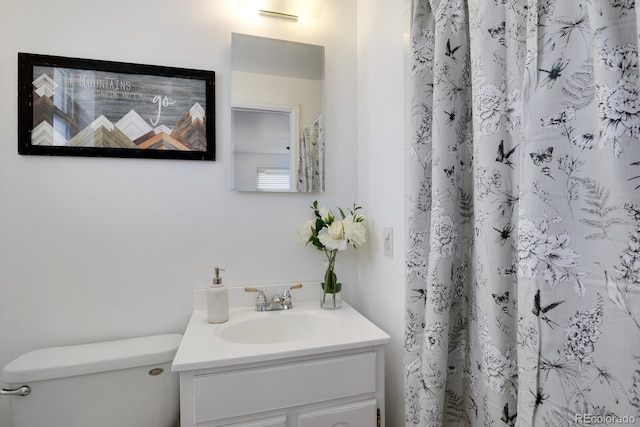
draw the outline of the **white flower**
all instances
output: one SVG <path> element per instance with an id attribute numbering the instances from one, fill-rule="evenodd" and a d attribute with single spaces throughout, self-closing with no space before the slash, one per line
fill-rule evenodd
<path id="1" fill-rule="evenodd" d="M 476 123 L 476 128 L 480 130 L 480 135 L 491 135 L 496 133 L 499 129 L 501 125 L 502 119 L 506 112 L 506 101 L 504 93 L 498 87 L 493 84 L 486 84 L 473 94 L 473 102 L 477 115 L 474 111 L 474 120 Z"/>
<path id="2" fill-rule="evenodd" d="M 303 223 L 298 230 L 298 238 L 302 241 L 307 244 L 311 243 L 315 249 L 325 252 L 332 266 L 335 259 L 336 250 L 345 250 L 350 243 L 355 247 L 366 242 L 366 228 L 364 224 L 364 217 L 357 212 L 362 208 L 354 204 L 352 209 L 348 209 L 349 215 L 345 215 L 345 210 L 338 208 L 342 220 L 337 220 L 331 210 L 325 207 L 318 207 L 318 203 L 316 200 L 311 206 L 314 213 L 314 218 Z"/>
<path id="3" fill-rule="evenodd" d="M 347 247 L 347 241 L 345 237 L 344 228 L 342 221 L 333 221 L 330 225 L 322 229 L 318 235 L 318 238 L 325 248 L 331 250 L 345 250 Z"/>
<path id="4" fill-rule="evenodd" d="M 420 347 L 416 336 L 417 332 L 421 326 L 421 322 L 418 321 L 418 317 L 416 313 L 408 309 L 407 314 L 407 326 L 405 332 L 405 343 L 404 347 L 406 351 L 418 351 Z"/>
<path id="5" fill-rule="evenodd" d="M 431 179 L 427 177 L 424 181 L 421 182 L 420 187 L 415 196 L 414 205 L 416 210 L 421 213 L 427 213 L 430 211 L 432 202 L 431 199 Z"/>
<path id="6" fill-rule="evenodd" d="M 412 41 L 412 51 L 413 55 L 412 68 L 413 74 L 419 73 L 423 76 L 426 71 L 430 70 L 433 64 L 434 54 L 435 33 L 433 29 L 421 28 L 417 32 L 418 36 Z"/>
<path id="7" fill-rule="evenodd" d="M 571 240 L 570 236 L 566 231 L 556 236 L 548 236 L 548 241 L 551 246 L 548 256 L 550 262 L 559 267 L 566 268 L 573 268 L 578 266 L 576 259 L 581 256 L 573 250 L 568 247 Z"/>
<path id="8" fill-rule="evenodd" d="M 442 332 L 445 330 L 444 325 L 440 322 L 437 322 L 428 328 L 425 328 L 424 333 L 425 338 L 424 343 L 425 348 L 430 351 L 434 351 L 438 347 L 442 345 Z"/>
<path id="9" fill-rule="evenodd" d="M 614 140 L 624 135 L 631 137 L 638 137 L 640 134 L 640 98 L 638 90 L 633 82 L 624 80 L 616 86 L 601 85 L 598 89 L 598 103 L 601 127 L 600 131 L 606 140 Z"/>
<path id="10" fill-rule="evenodd" d="M 420 124 L 417 129 L 414 136 L 414 143 L 419 146 L 423 146 L 431 143 L 432 138 L 433 122 L 433 115 L 431 109 L 425 105 L 423 105 L 424 113 L 420 115 L 422 116 Z"/>
<path id="11" fill-rule="evenodd" d="M 363 222 L 358 220 L 351 215 L 349 215 L 342 221 L 343 225 L 344 233 L 346 239 L 351 243 L 357 246 L 361 245 L 366 242 L 366 229 Z"/>
<path id="12" fill-rule="evenodd" d="M 518 272 L 520 276 L 531 279 L 537 275 L 538 271 L 537 267 L 539 262 L 543 260 L 550 252 L 552 247 L 548 241 L 548 237 L 546 233 L 546 226 L 543 224 L 540 229 L 530 219 L 524 218 L 520 223 L 518 229 Z"/>
<path id="13" fill-rule="evenodd" d="M 572 138 L 571 142 L 579 148 L 583 149 L 593 149 L 595 146 L 595 135 L 591 132 L 586 132 L 576 138 Z"/>
<path id="14" fill-rule="evenodd" d="M 315 223 L 313 220 L 307 220 L 306 222 L 301 225 L 298 231 L 298 237 L 301 242 L 306 243 L 307 243 L 312 236 L 314 231 Z"/>
<path id="15" fill-rule="evenodd" d="M 418 279 L 426 281 L 428 272 L 428 263 L 424 247 L 422 246 L 426 238 L 426 232 L 410 232 L 410 246 L 406 256 L 406 263 L 409 275 Z"/>
<path id="16" fill-rule="evenodd" d="M 494 391 L 502 395 L 506 390 L 507 381 L 510 381 L 517 372 L 515 361 L 511 360 L 507 353 L 503 354 L 497 347 L 491 344 L 486 344 L 483 348 L 482 372 L 485 376 L 485 383 Z"/>
<path id="17" fill-rule="evenodd" d="M 433 230 L 433 239 L 431 249 L 435 251 L 440 255 L 444 257 L 450 257 L 453 253 L 455 248 L 455 244 L 457 240 L 457 234 L 456 227 L 452 218 L 448 215 L 443 215 L 438 218 L 434 218 L 432 226 Z"/>
<path id="18" fill-rule="evenodd" d="M 425 348 L 426 348 L 430 351 L 434 351 L 437 347 L 441 345 L 441 342 L 439 336 L 429 333 L 431 331 L 428 331 L 425 335 L 424 344 Z"/>
<path id="19" fill-rule="evenodd" d="M 570 318 L 569 322 L 565 329 L 565 339 L 564 354 L 569 360 L 578 359 L 583 364 L 588 365 L 593 362 L 592 354 L 595 350 L 595 345 L 600 335 L 600 328 L 603 318 L 604 300 L 598 293 L 598 304 L 590 309 L 576 312 L 574 316 Z"/>
<path id="20" fill-rule="evenodd" d="M 613 71 L 618 70 L 624 73 L 628 70 L 638 70 L 638 56 L 637 45 L 633 43 L 617 45 L 616 47 L 610 50 L 605 46 L 600 53 L 600 63 L 604 65 L 608 69 Z"/>
<path id="21" fill-rule="evenodd" d="M 332 213 L 329 208 L 324 207 L 319 208 L 319 213 L 321 218 L 325 223 L 329 223 L 334 218 Z"/>

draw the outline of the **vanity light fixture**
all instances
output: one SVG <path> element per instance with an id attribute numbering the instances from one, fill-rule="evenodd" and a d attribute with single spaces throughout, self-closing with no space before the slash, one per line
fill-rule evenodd
<path id="1" fill-rule="evenodd" d="M 299 17 L 298 16 L 298 15 L 283 13 L 284 12 L 278 12 L 261 9 L 258 10 L 260 11 L 258 11 L 260 15 L 272 17 L 285 19 L 297 21 Z"/>
<path id="2" fill-rule="evenodd" d="M 279 18 L 296 21 L 300 18 L 318 18 L 322 9 L 322 0 L 244 0 L 245 8 L 249 9 L 257 10 L 260 15 Z"/>

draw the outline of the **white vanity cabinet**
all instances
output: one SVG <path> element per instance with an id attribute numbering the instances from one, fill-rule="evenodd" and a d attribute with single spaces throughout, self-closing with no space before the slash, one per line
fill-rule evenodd
<path id="1" fill-rule="evenodd" d="M 374 346 L 338 352 L 220 368 L 180 372 L 181 400 L 181 427 L 331 427 L 373 427 L 377 426 L 378 410 L 383 414 L 384 402 L 384 346 Z"/>
<path id="2" fill-rule="evenodd" d="M 194 310 L 172 365 L 172 370 L 180 374 L 181 427 L 369 427 L 384 426 L 384 346 L 391 338 L 347 303 L 340 310 L 321 310 L 318 305 L 321 286 L 306 285 L 295 292 L 294 308 L 275 312 L 260 312 L 255 310 L 255 296 L 230 287 L 230 319 L 222 324 L 208 324 L 206 308 L 206 292 L 194 291 Z M 267 295 L 281 294 L 283 287 L 263 288 Z"/>

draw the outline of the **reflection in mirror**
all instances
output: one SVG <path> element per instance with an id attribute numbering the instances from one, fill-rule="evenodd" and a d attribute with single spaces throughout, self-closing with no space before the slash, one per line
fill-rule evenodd
<path id="1" fill-rule="evenodd" d="M 305 192 L 324 191 L 324 157 L 325 149 L 323 116 L 324 112 L 324 47 L 233 33 L 232 38 L 232 133 L 233 159 L 233 188 L 238 191 L 301 191 Z"/>

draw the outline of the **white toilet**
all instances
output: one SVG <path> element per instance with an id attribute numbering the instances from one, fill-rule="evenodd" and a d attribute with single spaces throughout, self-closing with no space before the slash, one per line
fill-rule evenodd
<path id="1" fill-rule="evenodd" d="M 6 365 L 2 372 L 3 394 L 29 390 L 27 395 L 1 396 L 10 399 L 12 427 L 174 427 L 179 425 L 179 374 L 171 372 L 171 364 L 182 338 L 178 333 L 98 343 L 43 349 L 24 354 Z"/>

